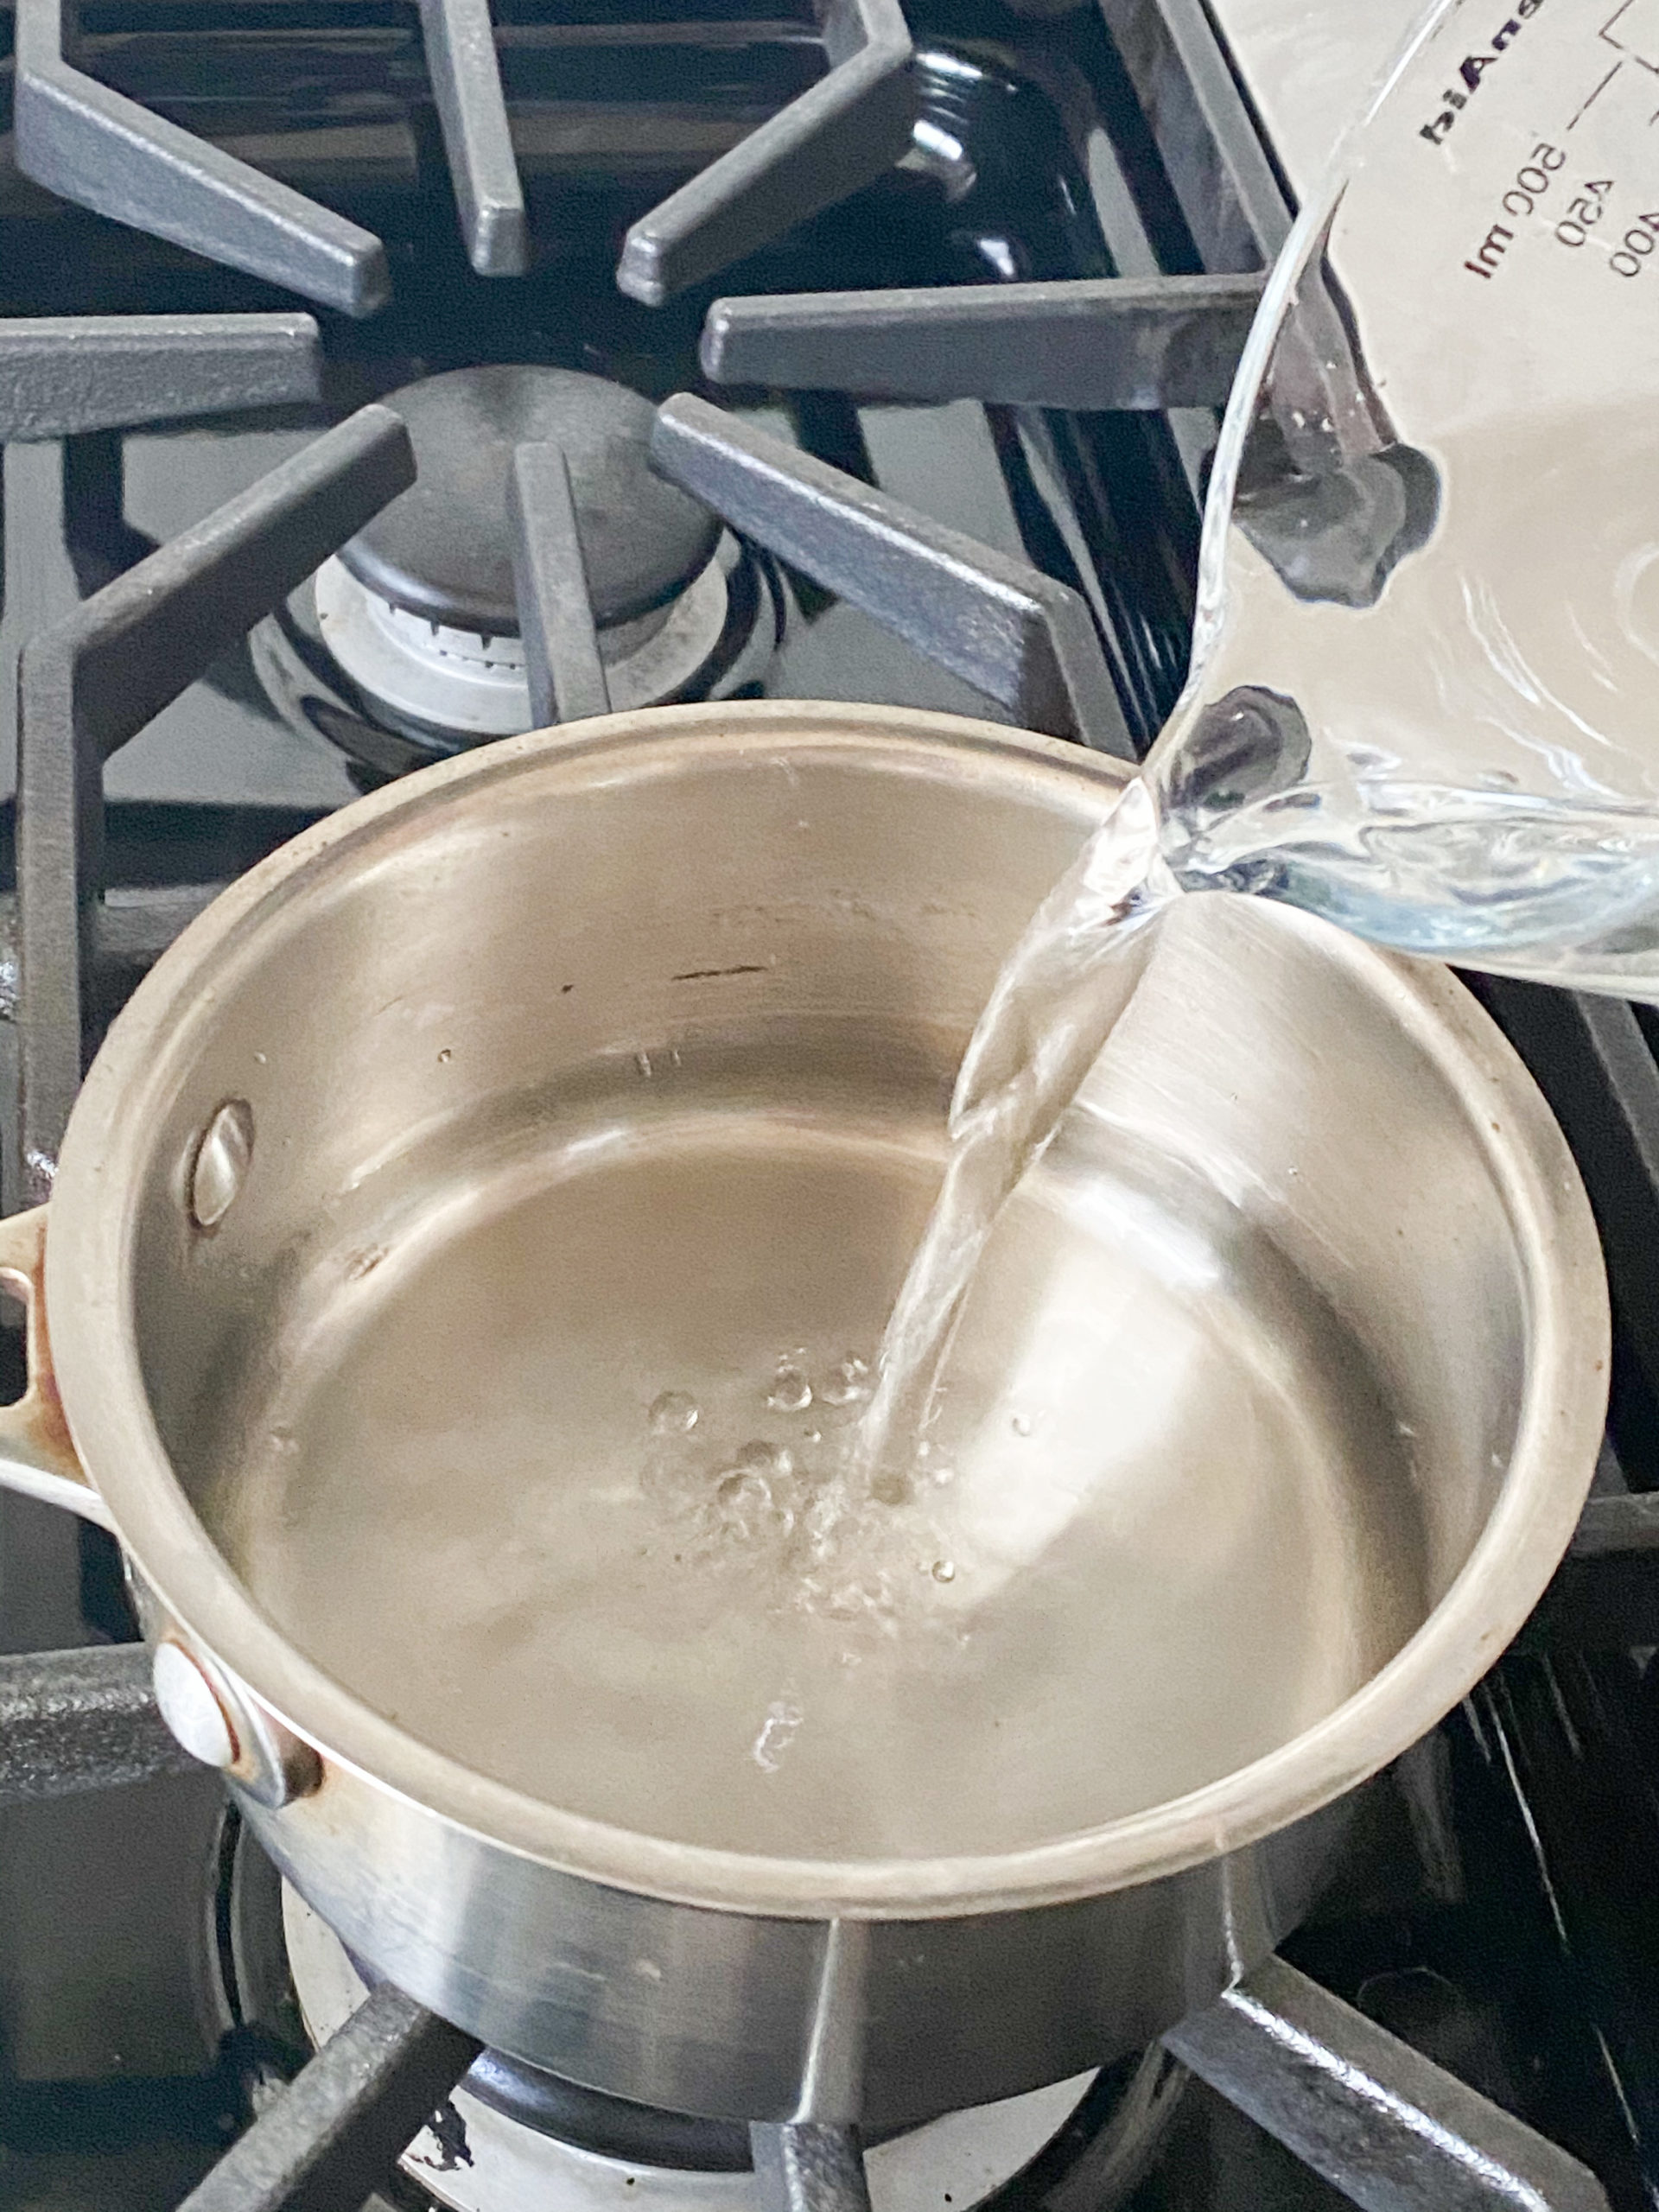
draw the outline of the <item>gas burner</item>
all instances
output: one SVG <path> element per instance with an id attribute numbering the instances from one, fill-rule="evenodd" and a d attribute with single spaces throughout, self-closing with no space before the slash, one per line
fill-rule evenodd
<path id="1" fill-rule="evenodd" d="M 696 500 L 651 473 L 647 458 L 653 410 L 638 393 L 607 379 L 548 366 L 499 363 L 461 370 L 407 385 L 384 401 L 408 427 L 416 463 L 417 479 L 341 549 L 340 563 L 369 593 L 426 622 L 489 636 L 517 634 L 518 613 L 506 516 L 507 479 L 512 452 L 522 444 L 553 443 L 561 448 L 569 467 L 594 621 L 602 631 L 664 608 L 703 569 L 715 549 L 719 525 Z"/>
<path id="2" fill-rule="evenodd" d="M 487 2051 L 402 2158 L 402 2170 L 443 2212 L 506 2212 L 554 2204 L 575 2212 L 755 2212 L 746 2130 L 741 2124 L 653 2111 L 592 2092 Z M 1033 2212 L 1058 2196 L 1106 2212 L 1123 2202 L 1147 2171 L 1178 2105 L 1185 2073 L 1156 2048 L 1141 2058 L 976 2110 L 954 2113 L 867 2146 L 866 2161 L 874 2212 L 933 2212 L 942 2202 L 961 2212 L 1010 2212 L 1014 2197 Z M 285 1882 L 281 1910 L 289 1967 L 307 2032 L 317 2043 L 333 2034 L 363 1999 L 366 1988 L 339 1939 Z"/>
<path id="3" fill-rule="evenodd" d="M 407 386 L 386 400 L 408 424 L 419 476 L 253 635 L 254 658 L 266 691 L 288 723 L 341 747 L 369 780 L 379 780 L 466 747 L 535 726 L 516 601 L 507 487 L 512 454 L 520 444 L 556 444 L 569 469 L 585 574 L 566 588 L 588 592 L 612 703 L 617 710 L 734 693 L 757 682 L 780 638 L 786 603 L 777 572 L 685 493 L 651 473 L 646 456 L 653 410 L 637 393 L 600 378 L 550 367 L 505 364 L 458 371 Z"/>

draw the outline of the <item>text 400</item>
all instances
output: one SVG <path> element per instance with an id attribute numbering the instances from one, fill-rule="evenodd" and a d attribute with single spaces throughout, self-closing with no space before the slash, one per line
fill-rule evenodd
<path id="1" fill-rule="evenodd" d="M 1620 276 L 1633 277 L 1640 274 L 1643 260 L 1653 254 L 1659 245 L 1659 213 L 1643 213 L 1638 225 L 1632 226 L 1624 234 L 1618 247 L 1609 254 L 1609 264 Z"/>

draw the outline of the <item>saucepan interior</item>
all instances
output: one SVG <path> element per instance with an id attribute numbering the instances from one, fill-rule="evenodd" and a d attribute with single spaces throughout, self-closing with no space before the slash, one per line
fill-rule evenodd
<path id="1" fill-rule="evenodd" d="M 86 1135 L 71 1139 L 48 1264 L 98 1268 L 168 1476 L 167 1501 L 98 1446 L 121 1361 L 92 1381 L 78 1320 L 54 1332 L 70 1420 L 148 1580 L 261 1697 L 327 1750 L 476 1823 L 485 1804 L 523 1848 L 645 1887 L 671 1848 L 678 1893 L 723 1902 L 763 1863 L 774 1908 L 805 1910 L 832 1862 L 847 1895 L 890 1910 L 968 1859 L 1052 1890 L 1105 1886 L 1203 1850 L 1179 1809 L 1199 1806 L 1213 1844 L 1304 1812 L 1430 1726 L 1524 1615 L 1566 1538 L 1587 1480 L 1599 1407 L 1602 1296 L 1593 1235 L 1564 1147 L 1522 1069 L 1459 986 L 1257 901 L 1190 898 L 1161 925 L 1139 995 L 1049 1155 L 1008 1211 L 964 1319 L 929 1459 L 908 1501 L 881 1507 L 849 1487 L 845 1456 L 881 1325 L 938 1179 L 951 1075 L 1001 955 L 1115 794 L 1117 771 L 1068 749 L 938 717 L 766 707 L 695 710 L 516 742 L 378 797 L 255 873 L 158 969 L 105 1049 L 86 1117 L 103 1123 L 105 1198 L 131 1166 L 121 1227 L 80 1237 Z"/>

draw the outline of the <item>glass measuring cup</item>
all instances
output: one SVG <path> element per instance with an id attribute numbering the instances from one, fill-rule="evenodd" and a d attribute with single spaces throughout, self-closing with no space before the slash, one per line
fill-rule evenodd
<path id="1" fill-rule="evenodd" d="M 1659 1001 L 1659 0 L 1451 0 L 1421 20 L 1302 215 L 1270 279 L 1224 427 L 1208 497 L 1192 673 L 1147 763 L 1164 859 L 1182 887 L 1252 890 L 1313 910 L 1376 941 L 1483 968 Z"/>

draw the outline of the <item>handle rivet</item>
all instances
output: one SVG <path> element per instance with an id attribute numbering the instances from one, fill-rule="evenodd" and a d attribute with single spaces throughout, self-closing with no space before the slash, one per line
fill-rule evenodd
<path id="1" fill-rule="evenodd" d="M 178 1643 L 164 1640 L 156 1649 L 153 1663 L 153 1682 L 158 1707 L 169 1731 L 185 1751 L 207 1766 L 224 1771 L 235 1764 L 238 1749 L 233 1727 L 220 1698 L 199 1662 Z"/>
<path id="2" fill-rule="evenodd" d="M 197 1227 L 210 1230 L 223 1220 L 243 1186 L 251 1160 L 254 1130 L 252 1110 L 245 1100 L 236 1099 L 222 1103 L 209 1122 L 198 1145 L 190 1179 L 190 1211 Z"/>

